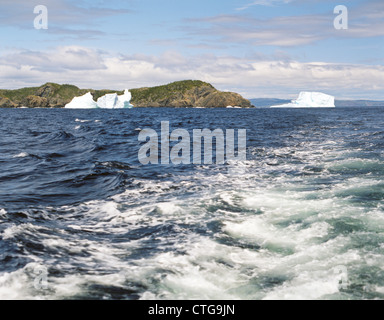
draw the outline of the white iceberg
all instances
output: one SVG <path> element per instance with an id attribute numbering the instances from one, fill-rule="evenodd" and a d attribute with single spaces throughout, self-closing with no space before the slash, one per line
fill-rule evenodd
<path id="1" fill-rule="evenodd" d="M 134 106 L 130 104 L 131 97 L 131 93 L 126 89 L 123 95 L 119 96 L 116 93 L 112 94 L 107 94 L 101 97 L 97 100 L 97 104 L 99 108 L 108 109 L 132 108 Z"/>
<path id="2" fill-rule="evenodd" d="M 75 97 L 70 103 L 65 106 L 65 108 L 70 109 L 91 109 L 98 108 L 98 107 L 97 103 L 93 100 L 93 97 L 91 93 L 89 91 L 88 93 L 80 97 Z"/>
<path id="3" fill-rule="evenodd" d="M 133 105 L 129 103 L 132 98 L 131 92 L 127 91 L 129 90 L 127 88 L 124 92 L 124 94 L 120 96 L 118 96 L 118 103 L 117 107 L 120 108 L 133 108 Z"/>
<path id="4" fill-rule="evenodd" d="M 119 96 L 116 93 L 112 94 L 107 94 L 101 97 L 95 102 L 91 93 L 89 92 L 83 96 L 79 97 L 75 97 L 70 103 L 65 106 L 65 108 L 70 109 L 91 109 L 95 108 L 110 109 L 133 108 L 133 105 L 129 103 L 132 97 L 130 92 L 126 89 L 123 95 Z"/>
<path id="5" fill-rule="evenodd" d="M 271 106 L 271 108 L 335 108 L 335 97 L 323 93 L 317 92 L 301 92 L 297 100 L 292 100 L 292 102 L 287 104 L 279 105 L 275 106 Z"/>
<path id="6" fill-rule="evenodd" d="M 118 99 L 118 97 L 116 93 L 114 94 L 107 94 L 101 97 L 97 100 L 97 104 L 99 108 L 108 109 L 114 109 L 117 103 Z"/>

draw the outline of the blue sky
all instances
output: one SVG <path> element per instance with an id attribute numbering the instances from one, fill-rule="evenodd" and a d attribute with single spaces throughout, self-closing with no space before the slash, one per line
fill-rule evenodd
<path id="1" fill-rule="evenodd" d="M 200 79 L 211 83 L 218 89 L 238 92 L 249 98 L 266 97 L 295 98 L 299 91 L 320 91 L 334 95 L 340 99 L 384 99 L 384 2 L 380 0 L 321 1 L 317 0 L 196 0 L 192 1 L 160 0 L 94 0 L 2 0 L 0 4 L 0 88 L 16 88 L 42 84 L 46 82 L 70 83 L 85 88 L 107 88 L 118 89 L 157 85 L 185 79 Z M 334 9 L 339 4 L 348 8 L 348 30 L 338 30 L 334 29 Z M 48 10 L 48 29 L 35 30 L 34 25 L 36 15 L 33 11 L 36 5 L 45 5 Z"/>

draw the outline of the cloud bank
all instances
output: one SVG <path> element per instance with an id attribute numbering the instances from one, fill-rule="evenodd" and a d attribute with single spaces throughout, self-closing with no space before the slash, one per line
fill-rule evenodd
<path id="1" fill-rule="evenodd" d="M 384 99 L 384 66 L 376 65 L 342 64 L 318 62 L 302 62 L 291 60 L 269 60 L 267 56 L 261 56 L 258 60 L 229 56 L 218 56 L 211 54 L 186 56 L 176 51 L 167 51 L 160 55 L 127 55 L 119 54 L 115 55 L 99 50 L 78 46 L 55 47 L 52 51 L 14 51 L 0 56 L 0 67 L 2 76 L 0 82 L 0 88 L 15 88 L 39 85 L 49 81 L 74 84 L 84 88 L 107 88 L 116 89 L 133 88 L 165 84 L 176 80 L 197 79 L 209 82 L 221 90 L 236 91 L 248 98 L 263 97 L 294 98 L 300 90 L 317 90 L 334 95 L 339 98 Z"/>

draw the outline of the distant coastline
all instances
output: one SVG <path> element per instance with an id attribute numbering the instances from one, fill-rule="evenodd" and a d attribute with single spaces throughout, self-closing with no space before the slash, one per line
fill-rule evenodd
<path id="1" fill-rule="evenodd" d="M 384 107 L 384 101 L 368 100 L 337 100 L 336 98 L 335 103 L 336 107 Z M 291 102 L 291 100 L 286 99 L 264 98 L 257 98 L 255 99 L 250 99 L 250 103 L 257 108 L 270 108 L 270 106 L 284 104 Z"/>

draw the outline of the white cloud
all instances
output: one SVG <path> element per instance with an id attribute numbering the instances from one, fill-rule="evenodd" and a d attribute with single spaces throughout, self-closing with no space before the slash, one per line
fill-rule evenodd
<path id="1" fill-rule="evenodd" d="M 34 52 L 24 51 L 0 56 L 0 66 L 2 73 L 0 88 L 15 88 L 33 85 L 40 85 L 46 82 L 71 83 L 83 88 L 102 88 L 119 89 L 158 85 L 178 80 L 191 79 L 197 79 L 209 82 L 219 89 L 239 92 L 248 98 L 257 97 L 266 97 L 293 98 L 301 90 L 312 90 L 321 91 L 332 94 L 340 98 L 361 98 L 384 99 L 384 66 L 378 65 L 338 64 L 319 62 L 305 63 L 297 61 L 264 59 L 255 60 L 230 56 L 201 55 L 185 56 L 177 52 L 166 52 L 160 56 L 148 55 L 109 55 L 104 52 L 81 47 L 61 47 L 49 52 Z"/>
<path id="2" fill-rule="evenodd" d="M 235 9 L 239 11 L 245 10 L 253 6 L 258 6 L 256 5 L 265 6 L 273 6 L 279 4 L 286 4 L 291 2 L 295 0 L 258 0 L 247 4 L 242 7 Z"/>
<path id="3" fill-rule="evenodd" d="M 80 71 L 90 70 L 105 69 L 106 67 L 104 63 L 101 50 L 100 51 L 78 46 L 67 46 L 65 47 L 57 47 L 55 50 L 46 52 L 26 50 L 18 52 L 7 54 L 1 57 L 0 58 L 0 63 L 9 67 L 13 67 L 18 68 L 26 66 L 34 70 L 42 72 L 65 72 L 73 70 L 82 70 Z"/>

